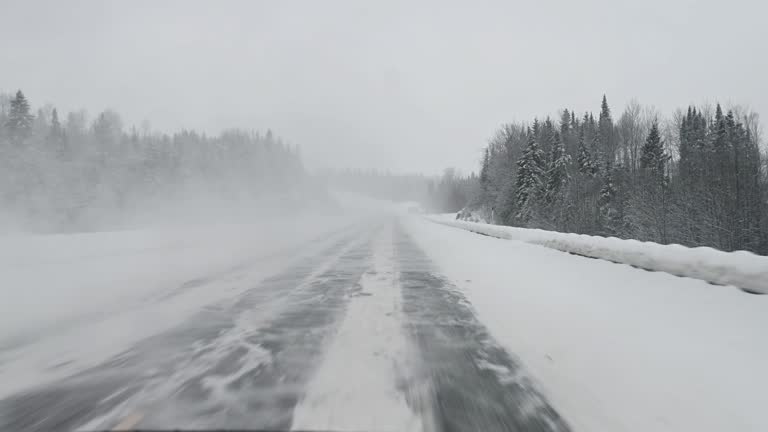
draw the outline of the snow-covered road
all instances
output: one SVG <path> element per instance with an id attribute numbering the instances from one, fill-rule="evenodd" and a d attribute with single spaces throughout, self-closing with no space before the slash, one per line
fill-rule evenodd
<path id="1" fill-rule="evenodd" d="M 519 242 L 490 238 L 408 216 L 389 214 L 336 220 L 314 228 L 302 227 L 280 236 L 277 226 L 248 236 L 242 230 L 223 241 L 221 231 L 207 238 L 201 250 L 188 238 L 181 253 L 178 241 L 129 242 L 115 260 L 130 252 L 163 267 L 168 249 L 196 265 L 174 267 L 161 278 L 122 269 L 132 283 L 143 283 L 138 297 L 121 287 L 118 305 L 96 289 L 101 279 L 80 282 L 95 287 L 80 293 L 79 302 L 88 303 L 88 294 L 100 301 L 74 311 L 54 311 L 49 324 L 24 327 L 5 317 L 14 330 L 0 333 L 0 430 L 199 429 L 465 431 L 715 431 L 727 426 L 746 431 L 768 430 L 757 395 L 768 383 L 760 366 L 768 356 L 761 329 L 768 328 L 768 299 L 691 280 L 575 256 Z M 42 276 L 27 276 L 18 264 L 34 265 L 18 257 L 12 279 L 16 284 L 37 284 Z M 101 262 L 62 255 L 49 260 L 92 268 Z M 272 247 L 242 247 L 242 242 L 270 241 Z M 100 263 L 118 271 L 120 266 L 107 260 Z"/>
<path id="2" fill-rule="evenodd" d="M 167 330 L 130 342 L 122 351 L 75 372 L 27 386 L 21 383 L 0 402 L 0 429 L 21 431 L 77 429 L 94 430 L 128 426 L 146 428 L 220 428 L 282 430 L 511 430 L 565 431 L 567 427 L 531 384 L 519 364 L 493 340 L 454 285 L 442 278 L 394 217 L 367 219 L 320 238 L 323 245 L 270 277 L 257 281 L 248 275 L 248 264 L 179 285 L 155 300 L 161 304 L 186 295 L 190 285 L 207 286 L 208 291 L 223 289 L 222 283 L 254 283 L 233 295 L 207 304 Z M 23 341 L 5 348 L 6 369 L 21 368 L 17 361 L 27 348 Z M 84 346 L 96 341 L 68 339 Z"/>

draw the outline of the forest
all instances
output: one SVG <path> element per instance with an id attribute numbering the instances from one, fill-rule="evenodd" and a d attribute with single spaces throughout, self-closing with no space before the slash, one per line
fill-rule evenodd
<path id="1" fill-rule="evenodd" d="M 125 126 L 117 113 L 108 109 L 90 120 L 83 110 L 60 115 L 50 104 L 34 110 L 21 90 L 0 96 L 0 223 L 4 228 L 51 232 L 113 228 L 160 217 L 180 219 L 207 214 L 214 219 L 249 208 L 253 214 L 266 214 L 328 200 L 323 186 L 345 189 L 392 201 L 421 201 L 427 211 L 456 212 L 464 208 L 495 224 L 713 248 L 768 254 L 768 171 L 758 115 L 740 107 L 690 106 L 665 119 L 655 110 L 631 101 L 616 120 L 604 95 L 598 115 L 563 109 L 556 121 L 549 117 L 526 123 L 508 123 L 498 130 L 485 148 L 478 174 L 465 175 L 448 168 L 442 176 L 398 175 L 386 172 L 353 170 L 321 172 L 314 180 L 303 168 L 298 149 L 285 144 L 269 130 L 263 133 L 231 128 L 214 137 L 187 129 L 169 135 Z"/>
<path id="2" fill-rule="evenodd" d="M 565 108 L 558 119 L 535 119 L 530 123 L 511 123 L 500 127 L 485 149 L 478 178 L 480 192 L 468 199 L 468 206 L 493 223 L 515 226 L 692 246 L 707 246 L 727 251 L 742 250 L 768 255 L 768 180 L 765 149 L 761 147 L 761 131 L 758 115 L 738 107 L 723 110 L 722 105 L 694 107 L 678 111 L 672 118 L 664 119 L 654 110 L 632 101 L 616 120 L 604 95 L 597 118 L 593 113 L 578 114 Z"/>
<path id="3" fill-rule="evenodd" d="M 49 232 L 102 229 L 129 226 L 139 220 L 173 219 L 178 221 L 208 214 L 216 219 L 226 218 L 227 211 L 250 209 L 256 213 L 267 213 L 274 208 L 282 209 L 305 205 L 308 200 L 321 198 L 322 192 L 312 187 L 303 167 L 297 149 L 285 144 L 269 130 L 264 133 L 233 129 L 212 137 L 189 129 L 170 134 L 153 133 L 146 127 L 139 130 L 135 127 L 125 128 L 119 115 L 111 110 L 100 112 L 91 122 L 83 110 L 62 115 L 49 104 L 34 111 L 21 90 L 11 95 L 0 95 L 0 223 L 6 230 L 15 229 Z"/>

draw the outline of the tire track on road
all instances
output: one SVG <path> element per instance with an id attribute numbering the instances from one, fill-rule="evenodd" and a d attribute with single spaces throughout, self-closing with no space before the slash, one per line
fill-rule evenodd
<path id="1" fill-rule="evenodd" d="M 478 320 L 466 299 L 450 282 L 437 275 L 430 260 L 403 231 L 401 226 L 396 231 L 396 245 L 403 296 L 403 307 L 406 318 L 406 331 L 410 334 L 419 363 L 413 375 L 402 384 L 411 404 L 426 416 L 431 416 L 436 431 L 506 431 L 567 432 L 569 428 L 536 388 L 519 363 L 500 346 Z"/>

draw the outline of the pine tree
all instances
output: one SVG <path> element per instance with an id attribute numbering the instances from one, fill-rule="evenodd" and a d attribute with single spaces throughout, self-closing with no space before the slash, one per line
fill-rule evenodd
<path id="1" fill-rule="evenodd" d="M 617 209 L 617 191 L 613 176 L 612 170 L 608 169 L 603 175 L 602 180 L 602 186 L 599 193 L 598 202 L 600 214 L 603 219 L 602 224 L 605 234 L 613 235 L 616 231 L 616 227 L 620 220 L 621 216 Z"/>
<path id="2" fill-rule="evenodd" d="M 569 174 L 567 169 L 570 162 L 570 157 L 566 152 L 559 134 L 556 131 L 553 137 L 552 150 L 551 150 L 549 166 L 547 173 L 546 198 L 548 202 L 553 202 L 559 198 L 569 178 Z"/>
<path id="3" fill-rule="evenodd" d="M 678 230 L 675 241 L 684 244 L 701 245 L 705 243 L 703 227 L 709 223 L 709 212 L 712 207 L 705 204 L 711 191 L 705 184 L 706 180 L 704 175 L 706 171 L 705 164 L 707 157 L 705 150 L 703 137 L 706 132 L 706 121 L 702 127 L 701 121 L 703 117 L 694 106 L 689 106 L 685 115 L 681 120 L 679 128 L 679 144 L 678 151 L 679 157 L 677 175 L 670 185 L 674 192 L 678 201 L 676 210 L 679 214 Z"/>
<path id="4" fill-rule="evenodd" d="M 669 243 L 670 200 L 669 196 L 668 179 L 666 175 L 666 164 L 669 158 L 665 153 L 663 144 L 658 126 L 658 122 L 654 120 L 641 150 L 640 165 L 640 173 L 630 211 L 630 216 L 635 227 L 635 236 L 642 240 L 664 243 Z"/>
<path id="5" fill-rule="evenodd" d="M 607 234 L 617 235 L 622 222 L 623 216 L 614 177 L 614 169 L 615 151 L 613 139 L 613 123 L 606 96 L 603 95 L 597 127 L 597 132 L 593 142 L 593 154 L 595 170 L 600 176 L 602 184 L 598 200 L 603 221 L 603 228 Z"/>
<path id="6" fill-rule="evenodd" d="M 612 166 L 615 158 L 615 152 L 613 136 L 613 123 L 609 106 L 605 95 L 603 95 L 597 128 L 597 137 L 596 146 L 598 151 L 594 154 L 598 157 L 599 165 L 609 170 Z"/>
<path id="7" fill-rule="evenodd" d="M 27 137 L 31 129 L 34 117 L 30 113 L 30 105 L 21 90 L 18 90 L 15 96 L 10 103 L 10 110 L 6 124 L 6 128 L 12 140 L 17 142 Z"/>
<path id="8" fill-rule="evenodd" d="M 57 109 L 54 108 L 52 111 L 51 117 L 50 134 L 53 136 L 61 136 L 63 133 L 63 129 L 60 122 L 58 115 Z"/>
<path id="9" fill-rule="evenodd" d="M 488 148 L 485 148 L 479 179 L 482 197 L 484 199 L 487 197 L 488 191 L 490 188 L 490 152 Z"/>
<path id="10" fill-rule="evenodd" d="M 601 188 L 600 193 L 599 203 L 601 207 L 606 207 L 615 199 L 616 191 L 611 172 L 610 171 L 606 173 L 604 179 L 603 184 Z"/>
<path id="11" fill-rule="evenodd" d="M 686 177 L 691 176 L 693 170 L 695 149 L 693 144 L 695 131 L 697 124 L 695 120 L 695 108 L 689 106 L 686 114 L 682 119 L 679 131 L 680 141 L 679 150 L 680 160 L 679 158 L 680 175 Z"/>
<path id="12" fill-rule="evenodd" d="M 668 157 L 665 154 L 658 126 L 658 122 L 654 119 L 652 126 L 645 143 L 643 146 L 640 160 L 641 168 L 648 170 L 655 176 L 663 176 L 665 171 L 665 165 Z"/>
<path id="13" fill-rule="evenodd" d="M 586 175 L 590 176 L 594 176 L 596 172 L 596 168 L 591 155 L 586 145 L 585 140 L 585 136 L 584 125 L 582 125 L 580 129 L 579 137 L 578 152 L 577 160 L 579 172 Z"/>
<path id="14" fill-rule="evenodd" d="M 47 141 L 50 151 L 54 152 L 61 159 L 67 159 L 67 153 L 65 133 L 59 119 L 57 110 L 54 108 L 51 114 L 51 120 L 47 137 Z"/>
<path id="15" fill-rule="evenodd" d="M 556 128 L 550 117 L 547 117 L 541 127 L 540 133 L 537 135 L 541 148 L 545 155 L 551 152 L 554 134 L 556 133 Z"/>
<path id="16" fill-rule="evenodd" d="M 563 136 L 564 136 L 569 132 L 571 125 L 571 115 L 568 109 L 564 109 L 562 115 L 561 114 L 560 127 L 560 131 Z"/>
<path id="17" fill-rule="evenodd" d="M 601 111 L 599 116 L 599 120 L 600 122 L 607 121 L 611 121 L 611 116 L 610 109 L 607 102 L 607 98 L 605 94 L 604 94 L 602 99 L 601 106 Z"/>
<path id="18" fill-rule="evenodd" d="M 711 127 L 712 139 L 712 146 L 715 152 L 723 156 L 727 154 L 729 145 L 727 138 L 727 129 L 726 120 L 723 114 L 720 104 L 717 104 L 715 117 Z"/>
<path id="19" fill-rule="evenodd" d="M 531 202 L 540 192 L 542 187 L 544 171 L 544 155 L 537 142 L 537 138 L 534 130 L 529 129 L 528 134 L 528 143 L 517 164 L 518 170 L 516 180 L 516 203 L 518 210 L 518 217 L 525 220 L 530 212 Z M 538 129 L 538 122 L 534 123 L 536 129 Z"/>

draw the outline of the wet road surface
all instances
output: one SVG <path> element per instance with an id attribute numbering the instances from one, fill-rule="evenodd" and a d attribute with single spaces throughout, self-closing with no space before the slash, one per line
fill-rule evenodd
<path id="1" fill-rule="evenodd" d="M 460 291 L 444 278 L 394 218 L 349 230 L 328 248 L 257 284 L 234 299 L 210 305 L 178 327 L 143 340 L 100 365 L 58 381 L 22 391 L 0 401 L 0 431 L 101 430 L 120 428 L 185 429 L 238 429 L 291 430 L 294 413 L 345 316 L 349 302 L 357 300 L 362 275 L 372 267 L 372 257 L 378 253 L 373 237 L 383 235 L 391 239 L 397 276 L 393 289 L 399 289 L 402 300 L 402 331 L 415 354 L 396 384 L 411 410 L 423 419 L 422 428 L 431 431 L 568 431 L 567 426 L 536 388 L 512 355 L 499 346 L 478 319 Z M 177 288 L 182 291 L 191 283 L 215 283 L 215 274 L 208 281 L 191 281 Z M 337 380 L 346 379 L 342 371 Z"/>

